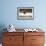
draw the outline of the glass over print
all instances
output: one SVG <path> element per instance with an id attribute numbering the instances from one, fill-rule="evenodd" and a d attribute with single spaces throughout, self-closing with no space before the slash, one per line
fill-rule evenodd
<path id="1" fill-rule="evenodd" d="M 17 19 L 20 20 L 30 20 L 34 19 L 34 8 L 32 7 L 18 7 L 17 10 Z"/>

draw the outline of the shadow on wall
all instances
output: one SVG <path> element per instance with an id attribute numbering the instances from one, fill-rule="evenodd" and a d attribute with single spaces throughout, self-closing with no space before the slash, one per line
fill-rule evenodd
<path id="1" fill-rule="evenodd" d="M 6 28 L 4 24 L 0 24 L 0 43 L 2 43 L 2 36 L 4 35 L 1 33 L 7 31 L 3 29 Z"/>

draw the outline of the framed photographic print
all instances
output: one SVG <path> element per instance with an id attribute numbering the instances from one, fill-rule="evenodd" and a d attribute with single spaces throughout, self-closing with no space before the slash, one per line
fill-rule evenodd
<path id="1" fill-rule="evenodd" d="M 34 18 L 34 8 L 32 7 L 18 7 L 17 10 L 17 19 L 20 20 L 33 20 Z"/>

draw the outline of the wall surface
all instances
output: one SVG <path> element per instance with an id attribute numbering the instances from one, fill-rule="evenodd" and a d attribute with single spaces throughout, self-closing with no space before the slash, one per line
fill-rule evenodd
<path id="1" fill-rule="evenodd" d="M 37 0 L 1 0 L 1 9 L 0 22 L 0 26 L 2 23 L 2 26 L 6 26 L 10 24 L 12 24 L 17 28 L 23 28 L 36 27 L 40 27 L 45 30 L 43 31 L 46 31 L 46 7 L 45 3 L 46 5 L 46 0 L 39 0 L 41 1 Z M 34 7 L 34 20 L 17 20 L 17 7 Z"/>
<path id="2" fill-rule="evenodd" d="M 31 27 L 35 28 L 33 27 L 37 28 L 36 27 L 42 28 L 46 33 L 46 0 L 0 0 L 0 32 L 2 28 L 6 27 L 10 24 L 12 24 L 17 28 L 27 28 Z M 34 20 L 17 20 L 17 7 L 34 7 Z"/>

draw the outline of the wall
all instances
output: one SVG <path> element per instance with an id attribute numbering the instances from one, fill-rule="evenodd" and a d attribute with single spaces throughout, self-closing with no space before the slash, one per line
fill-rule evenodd
<path id="1" fill-rule="evenodd" d="M 7 25 L 12 24 L 15 25 L 15 27 L 18 27 L 19 28 L 20 27 L 20 28 L 28 28 L 28 27 L 39 27 L 39 26 L 42 27 L 44 29 L 46 28 L 46 21 L 45 20 L 46 20 L 46 7 L 45 4 L 46 4 L 46 1 L 45 0 L 41 0 L 39 1 L 39 0 L 3 0 L 1 2 L 2 7 L 1 7 L 0 24 L 4 24 L 6 27 Z M 17 7 L 25 7 L 26 6 L 26 7 L 34 7 L 34 20 L 17 20 Z M 42 1 L 42 2 L 41 2 Z"/>
<path id="2" fill-rule="evenodd" d="M 46 0 L 0 0 L 0 28 L 1 26 L 0 30 L 0 32 L 3 26 L 3 28 L 9 26 L 7 25 L 12 24 L 17 28 L 25 28 L 34 27 L 32 28 L 37 27 L 42 28 L 46 33 Z M 34 7 L 34 20 L 17 20 L 17 7 Z"/>

